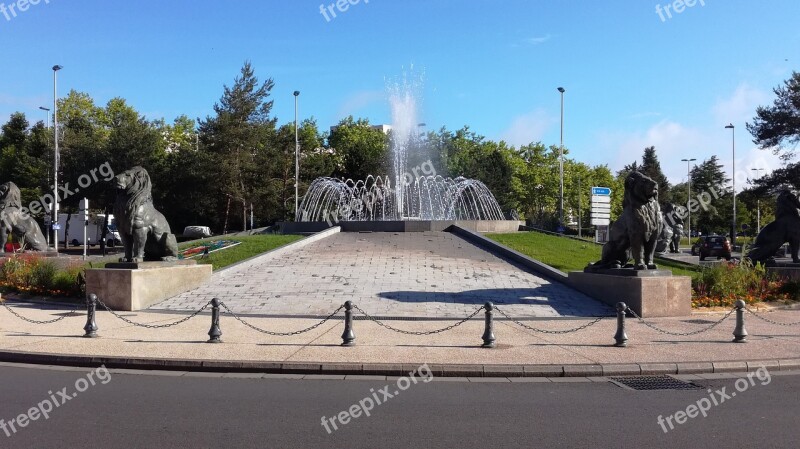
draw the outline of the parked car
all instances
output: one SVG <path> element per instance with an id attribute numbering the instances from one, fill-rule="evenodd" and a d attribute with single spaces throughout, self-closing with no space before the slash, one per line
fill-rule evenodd
<path id="1" fill-rule="evenodd" d="M 701 236 L 693 245 L 691 249 L 691 254 L 699 256 L 702 262 L 707 257 L 725 258 L 727 260 L 731 260 L 732 247 L 728 238 L 724 236 L 711 235 L 713 236 Z"/>

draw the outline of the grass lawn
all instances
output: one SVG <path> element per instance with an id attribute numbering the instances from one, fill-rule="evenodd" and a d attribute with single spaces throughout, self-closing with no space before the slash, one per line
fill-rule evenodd
<path id="1" fill-rule="evenodd" d="M 564 237 L 553 236 L 538 232 L 517 232 L 519 233 L 486 234 L 487 237 L 495 241 L 564 272 L 575 271 L 582 271 L 591 262 L 598 262 L 601 257 L 601 246 L 588 242 L 584 243 L 580 241 Z M 656 262 L 660 268 L 671 269 L 674 275 L 689 276 L 694 277 L 700 275 L 698 270 L 694 270 L 678 263 L 664 259 L 658 258 Z"/>
<path id="2" fill-rule="evenodd" d="M 206 264 L 212 264 L 214 270 L 222 268 L 296 241 L 302 239 L 302 236 L 292 235 L 271 235 L 239 236 L 232 238 L 217 237 L 189 243 L 179 244 L 179 249 L 182 250 L 190 246 L 203 242 L 211 242 L 219 240 L 232 240 L 241 242 L 239 245 L 212 253 L 205 259 L 195 258 L 199 263 Z"/>

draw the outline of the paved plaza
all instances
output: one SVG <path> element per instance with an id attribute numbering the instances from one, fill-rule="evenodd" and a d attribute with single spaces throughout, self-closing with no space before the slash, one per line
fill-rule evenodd
<path id="1" fill-rule="evenodd" d="M 613 309 L 566 286 L 526 272 L 512 264 L 450 233 L 444 232 L 420 233 L 338 233 L 288 253 L 277 255 L 267 254 L 242 264 L 215 273 L 211 281 L 205 286 L 154 305 L 150 310 L 188 311 L 197 309 L 214 297 L 220 298 L 237 313 L 267 315 L 327 316 L 346 301 L 351 300 L 371 315 L 386 317 L 423 317 L 460 318 L 470 314 L 487 301 L 495 302 L 508 314 L 521 317 L 602 316 L 613 314 Z"/>

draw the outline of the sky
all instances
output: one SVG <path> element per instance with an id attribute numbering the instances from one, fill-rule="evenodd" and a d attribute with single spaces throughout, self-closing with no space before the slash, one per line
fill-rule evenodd
<path id="1" fill-rule="evenodd" d="M 45 117 L 39 106 L 51 107 L 53 100 L 53 65 L 59 64 L 59 96 L 73 89 L 90 94 L 99 105 L 120 96 L 148 118 L 170 121 L 183 113 L 194 119 L 210 116 L 226 85 L 231 85 L 245 61 L 251 61 L 260 79 L 274 78 L 273 113 L 282 124 L 294 120 L 294 91 L 299 89 L 299 118 L 314 117 L 323 130 L 349 115 L 366 118 L 376 124 L 391 122 L 386 86 L 404 76 L 422 80 L 419 120 L 430 130 L 469 128 L 476 133 L 517 146 L 533 142 L 560 144 L 561 100 L 557 87 L 564 86 L 564 143 L 573 158 L 589 164 L 608 164 L 613 171 L 639 158 L 645 146 L 655 146 L 665 174 L 674 183 L 686 180 L 687 165 L 680 159 L 718 157 L 731 174 L 735 141 L 737 191 L 753 176 L 752 168 L 776 169 L 781 163 L 770 151 L 758 150 L 745 128 L 759 105 L 772 105 L 773 90 L 800 68 L 800 1 L 684 0 L 693 6 L 676 6 L 664 0 L 360 0 L 340 1 L 341 10 L 333 0 L 156 1 L 42 0 L 19 9 L 18 1 L 0 0 L 0 122 L 5 123 L 12 112 L 22 111 L 34 122 Z"/>

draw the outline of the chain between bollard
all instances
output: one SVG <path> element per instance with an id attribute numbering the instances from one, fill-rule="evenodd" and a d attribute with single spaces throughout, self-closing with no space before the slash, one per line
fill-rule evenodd
<path id="1" fill-rule="evenodd" d="M 30 319 L 23 316 L 19 314 L 10 307 L 3 301 L 2 306 L 4 307 L 13 315 L 18 318 L 29 323 L 34 324 L 39 324 L 43 325 L 48 324 L 52 324 L 63 320 L 75 314 L 80 307 L 80 305 L 76 306 L 73 310 L 60 317 L 55 319 L 42 321 Z"/>
<path id="2" fill-rule="evenodd" d="M 549 330 L 532 327 L 518 320 L 512 318 L 496 306 L 494 306 L 494 310 L 500 313 L 504 317 L 515 324 L 528 330 L 535 332 L 547 334 L 565 334 L 579 331 L 592 326 L 608 317 L 599 317 L 585 324 L 574 328 L 563 330 Z"/>
<path id="3" fill-rule="evenodd" d="M 729 311 L 719 320 L 704 328 L 697 330 L 683 333 L 664 330 L 646 321 L 632 310 L 629 306 L 626 311 L 630 313 L 642 324 L 660 333 L 673 336 L 690 336 L 699 334 L 704 332 L 709 331 L 717 326 L 727 319 L 736 310 L 734 307 Z"/>
<path id="4" fill-rule="evenodd" d="M 431 331 L 408 331 L 395 328 L 373 317 L 356 305 L 353 305 L 353 308 L 358 311 L 369 320 L 380 326 L 392 331 L 403 334 L 420 336 L 431 335 L 445 332 L 453 329 L 461 325 L 475 317 L 479 313 L 484 310 L 484 306 L 479 307 L 475 312 L 463 319 L 449 326 Z"/>
<path id="5" fill-rule="evenodd" d="M 793 326 L 800 325 L 800 321 L 796 322 L 784 323 L 775 321 L 765 317 L 745 306 L 742 308 L 757 318 L 766 322 L 777 325 L 782 326 Z"/>
<path id="6" fill-rule="evenodd" d="M 315 329 L 331 319 L 341 311 L 345 306 L 344 304 L 338 308 L 332 313 L 317 323 L 307 328 L 301 330 L 290 332 L 275 332 L 266 330 L 253 325 L 249 323 L 235 313 L 222 301 L 219 305 L 226 310 L 231 316 L 244 325 L 258 332 L 273 336 L 292 336 L 301 334 Z"/>
<path id="7" fill-rule="evenodd" d="M 117 313 L 109 307 L 98 297 L 96 299 L 99 304 L 107 311 L 117 318 L 127 323 L 137 327 L 152 329 L 159 329 L 172 327 L 183 323 L 192 319 L 204 311 L 212 303 L 210 301 L 201 307 L 201 308 L 190 315 L 172 323 L 160 324 L 156 325 L 137 323 Z"/>

